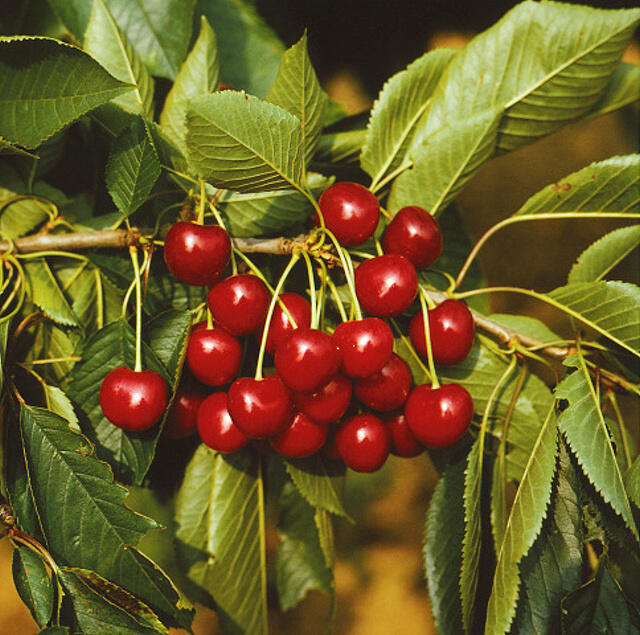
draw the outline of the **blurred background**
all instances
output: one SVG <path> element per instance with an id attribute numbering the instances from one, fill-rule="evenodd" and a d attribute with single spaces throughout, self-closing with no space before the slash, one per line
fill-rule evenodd
<path id="1" fill-rule="evenodd" d="M 412 460 L 392 460 L 376 475 L 348 475 L 346 507 L 356 520 L 356 526 L 336 520 L 337 554 L 336 580 L 338 603 L 334 632 L 347 635 L 435 634 L 424 586 L 421 556 L 424 515 L 438 475 L 426 455 Z M 418 0 L 377 2 L 369 0 L 259 0 L 254 4 L 287 45 L 293 44 L 307 27 L 312 61 L 326 90 L 352 114 L 369 108 L 386 79 L 426 51 L 439 47 L 462 47 L 472 36 L 495 22 L 517 2 L 464 0 Z M 474 241 L 495 222 L 516 211 L 533 193 L 594 161 L 638 151 L 638 103 L 619 112 L 582 123 L 575 124 L 518 151 L 494 159 L 485 164 L 460 197 L 459 201 Z M 544 291 L 564 284 L 571 265 L 586 246 L 617 225 L 605 221 L 593 223 L 555 221 L 551 223 L 520 224 L 498 233 L 480 253 L 480 262 L 490 284 L 518 285 Z M 12 550 L 7 540 L 0 540 L 0 635 L 30 635 L 39 631 L 15 592 L 10 567 Z M 312 593 L 299 607 L 285 615 L 278 613 L 275 594 L 271 599 L 273 633 L 326 633 L 328 604 L 324 596 Z M 20 19 L 25 26 L 43 18 L 46 0 L 0 3 L 0 33 Z M 492 299 L 493 312 L 528 312 L 562 332 L 560 317 L 544 307 L 519 298 L 501 296 Z M 171 507 L 141 491 L 132 493 L 130 502 L 162 522 L 169 523 Z M 214 613 L 199 608 L 194 629 L 196 635 L 211 635 L 218 632 Z M 169 562 L 170 541 L 158 534 L 145 540 L 150 556 Z M 613 278 L 638 282 L 640 263 L 636 253 L 613 272 Z M 640 46 L 637 38 L 625 52 L 624 61 L 640 65 Z M 630 7 L 638 3 L 615 0 L 581 3 L 604 8 Z M 268 535 L 268 548 L 273 553 L 278 539 L 272 527 Z"/>

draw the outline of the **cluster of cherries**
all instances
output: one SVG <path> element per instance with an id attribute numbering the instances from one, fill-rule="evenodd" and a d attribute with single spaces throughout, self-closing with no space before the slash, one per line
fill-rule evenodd
<path id="1" fill-rule="evenodd" d="M 404 457 L 416 456 L 426 448 L 441 448 L 453 444 L 465 434 L 474 413 L 470 394 L 459 384 L 413 386 L 408 364 L 393 351 L 394 335 L 385 319 L 407 312 L 418 294 L 417 270 L 432 265 L 442 252 L 442 236 L 436 220 L 420 207 L 405 207 L 396 214 L 381 237 L 383 254 L 363 261 L 355 269 L 353 280 L 358 303 L 370 317 L 341 322 L 331 334 L 312 327 L 312 309 L 306 298 L 296 293 L 281 293 L 267 328 L 265 351 L 273 355 L 275 375 L 239 378 L 244 353 L 240 337 L 262 334 L 272 297 L 264 281 L 252 274 L 236 274 L 220 279 L 230 259 L 231 241 L 223 228 L 179 221 L 169 230 L 163 250 L 168 269 L 184 283 L 211 287 L 207 299 L 211 320 L 197 324 L 189 336 L 185 364 L 199 383 L 219 390 L 207 396 L 203 388 L 179 387 L 164 430 L 171 437 L 184 437 L 197 430 L 203 442 L 219 452 L 236 452 L 252 440 L 266 440 L 272 449 L 289 458 L 305 458 L 319 451 L 359 472 L 379 470 L 391 452 Z M 157 422 L 166 406 L 166 386 L 158 374 L 119 368 L 105 377 L 100 396 L 105 417 L 126 430 L 143 430 Z M 379 222 L 380 209 L 376 196 L 358 183 L 342 182 L 329 187 L 318 200 L 324 226 L 342 247 L 356 247 L 371 238 Z M 464 303 L 449 299 L 428 311 L 429 341 L 433 362 L 447 365 L 459 363 L 468 355 L 474 340 L 474 319 Z M 140 376 L 156 375 L 163 384 L 164 396 L 126 387 L 117 394 L 115 414 L 111 376 L 124 371 Z M 427 334 L 421 310 L 411 319 L 409 336 L 418 355 L 428 358 Z"/>

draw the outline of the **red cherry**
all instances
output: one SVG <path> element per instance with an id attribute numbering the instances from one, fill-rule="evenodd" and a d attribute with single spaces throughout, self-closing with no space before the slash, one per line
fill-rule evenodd
<path id="1" fill-rule="evenodd" d="M 452 365 L 462 362 L 467 356 L 473 346 L 475 327 L 472 314 L 464 303 L 458 300 L 448 299 L 433 309 L 428 311 L 430 337 L 434 361 L 441 364 Z M 424 322 L 422 312 L 418 312 L 411 320 L 409 332 L 412 343 L 417 352 L 426 359 L 427 355 L 426 339 L 424 332 Z"/>
<path id="2" fill-rule="evenodd" d="M 401 412 L 386 416 L 384 420 L 391 435 L 391 452 L 396 455 L 407 458 L 413 457 L 422 453 L 425 448 L 416 439 L 408 427 L 404 414 Z"/>
<path id="3" fill-rule="evenodd" d="M 229 412 L 236 426 L 247 436 L 251 438 L 263 438 L 275 435 L 283 429 L 290 423 L 292 416 L 292 408 L 291 393 L 277 375 L 271 375 L 261 379 L 242 377 L 233 382 L 228 390 L 227 401 Z"/>
<path id="4" fill-rule="evenodd" d="M 199 436 L 206 445 L 219 452 L 234 452 L 239 450 L 247 444 L 249 440 L 234 423 L 229 413 L 227 403 L 227 396 L 223 391 L 209 395 L 203 402 L 197 414 L 197 425 Z"/>
<path id="5" fill-rule="evenodd" d="M 415 387 L 410 394 L 405 405 L 404 412 L 408 427 L 416 438 L 426 446 L 434 449 L 448 447 L 464 436 L 471 422 L 473 414 L 473 402 L 471 396 L 465 388 L 457 384 L 447 384 L 434 389 L 429 385 L 424 384 Z"/>
<path id="6" fill-rule="evenodd" d="M 179 387 L 177 391 L 167 417 L 163 431 L 164 436 L 174 439 L 178 439 L 187 437 L 193 434 L 196 429 L 196 421 L 198 410 L 206 397 L 199 392 L 190 388 Z"/>
<path id="7" fill-rule="evenodd" d="M 290 313 L 296 324 L 295 329 L 286 313 L 281 307 L 279 303 L 276 303 L 270 324 L 267 336 L 266 351 L 273 354 L 277 348 L 281 345 L 296 328 L 309 328 L 311 321 L 311 308 L 309 302 L 302 296 L 296 293 L 283 293 L 279 297 Z"/>
<path id="8" fill-rule="evenodd" d="M 341 457 L 338 451 L 335 439 L 335 434 L 329 434 L 329 437 L 322 450 L 322 453 L 328 460 L 336 462 L 337 461 L 342 461 Z"/>
<path id="9" fill-rule="evenodd" d="M 211 288 L 208 295 L 208 306 L 217 325 L 221 326 L 232 335 L 237 336 L 248 334 L 256 330 L 264 323 L 268 309 L 270 298 L 269 292 L 265 284 L 256 276 L 244 274 L 237 274 L 220 281 Z"/>
<path id="10" fill-rule="evenodd" d="M 296 407 L 320 424 L 329 424 L 338 420 L 346 411 L 351 401 L 352 393 L 352 385 L 350 380 L 340 374 L 336 374 L 332 378 L 313 393 L 294 393 L 293 397 Z"/>
<path id="11" fill-rule="evenodd" d="M 321 211 L 327 228 L 333 233 L 340 244 L 347 247 L 357 246 L 363 243 L 372 236 L 378 224 L 380 211 L 378 200 L 367 188 L 357 183 L 349 182 L 340 182 L 331 186 L 324 191 L 318 202 Z M 320 225 L 319 220 L 316 216 L 316 223 Z"/>
<path id="12" fill-rule="evenodd" d="M 369 376 L 381 370 L 390 358 L 393 351 L 394 338 L 390 328 L 384 321 L 378 318 L 366 318 L 361 320 L 343 322 L 337 326 L 332 336 L 341 354 L 342 362 L 342 371 L 349 377 L 360 378 Z"/>
<path id="13" fill-rule="evenodd" d="M 146 430 L 152 426 L 160 419 L 167 404 L 167 386 L 165 380 L 157 372 L 149 370 L 137 372 L 126 367 L 117 367 L 106 375 L 101 384 L 99 396 L 100 405 L 105 416 L 111 423 L 125 430 L 138 432 Z"/>
<path id="14" fill-rule="evenodd" d="M 386 365 L 377 373 L 369 377 L 354 381 L 354 392 L 363 404 L 376 411 L 388 411 L 397 409 L 404 404 L 410 391 L 412 378 L 409 367 L 401 357 L 394 353 Z"/>
<path id="15" fill-rule="evenodd" d="M 338 451 L 345 464 L 352 469 L 359 472 L 372 472 L 378 470 L 384 463 L 389 455 L 390 447 L 390 433 L 381 420 L 374 415 L 366 413 L 355 416 L 342 424 L 336 433 L 335 440 Z"/>
<path id="16" fill-rule="evenodd" d="M 269 439 L 271 446 L 280 454 L 286 457 L 293 458 L 302 458 L 310 456 L 322 448 L 326 441 L 329 429 L 328 426 L 318 423 L 304 413 L 298 412 L 294 417 L 290 425 L 282 431 Z"/>
<path id="17" fill-rule="evenodd" d="M 382 238 L 382 246 L 385 253 L 401 254 L 408 258 L 417 269 L 422 269 L 428 267 L 436 261 L 442 252 L 442 235 L 438 223 L 430 213 L 422 208 L 415 206 L 409 206 L 399 210 L 387 227 Z"/>
<path id="18" fill-rule="evenodd" d="M 370 314 L 382 317 L 388 317 L 397 315 L 407 310 L 411 305 L 417 293 L 418 281 L 416 270 L 412 263 L 402 255 L 394 254 L 385 254 L 362 262 L 355 270 L 355 284 L 357 296 L 363 309 Z"/>
<path id="19" fill-rule="evenodd" d="M 187 365 L 195 377 L 204 384 L 211 386 L 221 386 L 230 382 L 238 376 L 242 359 L 242 347 L 238 340 L 221 327 L 207 328 L 206 323 L 202 322 L 196 326 L 190 335 L 187 347 L 186 356 Z"/>
<path id="20" fill-rule="evenodd" d="M 218 226 L 203 226 L 188 222 L 178 222 L 172 226 L 166 237 L 164 247 L 164 257 L 168 268 L 176 278 L 185 283 L 198 286 L 212 285 L 220 276 L 225 269 L 229 261 L 231 250 L 231 243 L 228 235 L 224 229 Z"/>
<path id="21" fill-rule="evenodd" d="M 295 392 L 312 392 L 316 390 L 338 371 L 340 364 L 340 354 L 329 334 L 316 329 L 306 328 L 295 330 L 276 351 L 274 360 L 276 371 L 286 385 Z"/>

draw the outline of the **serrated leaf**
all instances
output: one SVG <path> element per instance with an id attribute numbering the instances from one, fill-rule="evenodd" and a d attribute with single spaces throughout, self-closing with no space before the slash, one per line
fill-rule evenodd
<path id="1" fill-rule="evenodd" d="M 182 365 L 192 321 L 192 314 L 186 311 L 170 310 L 159 314 L 149 321 L 146 328 L 146 338 L 153 351 L 164 366 L 170 377 L 176 377 Z"/>
<path id="2" fill-rule="evenodd" d="M 114 104 L 118 105 L 129 112 L 144 115 L 149 119 L 153 119 L 153 80 L 116 21 L 103 0 L 93 0 L 93 5 L 89 21 L 84 35 L 84 49 L 97 60 L 116 78 L 133 86 L 131 92 L 114 100 Z"/>
<path id="3" fill-rule="evenodd" d="M 92 0 L 47 0 L 50 5 L 60 20 L 75 37 L 77 41 L 82 41 L 84 33 L 90 17 L 92 4 Z"/>
<path id="4" fill-rule="evenodd" d="M 54 591 L 51 579 L 41 558 L 28 548 L 20 546 L 13 550 L 12 572 L 15 585 L 20 597 L 27 607 L 37 624 L 41 627 L 47 624 L 52 615 L 54 599 Z"/>
<path id="5" fill-rule="evenodd" d="M 302 167 L 303 173 L 314 152 L 323 124 L 328 101 L 328 96 L 321 87 L 308 55 L 307 46 L 306 32 L 299 41 L 286 51 L 282 57 L 277 76 L 267 95 L 267 101 L 283 108 L 300 119 L 304 162 Z"/>
<path id="6" fill-rule="evenodd" d="M 624 480 L 627 493 L 630 498 L 639 509 L 640 507 L 640 455 L 638 455 L 631 466 L 624 475 Z"/>
<path id="7" fill-rule="evenodd" d="M 229 455 L 220 454 L 201 444 L 189 464 L 176 501 L 176 547 L 179 561 L 188 579 L 196 587 L 191 596 L 210 605 L 212 597 L 226 632 L 267 633 L 267 624 L 263 481 L 259 458 L 254 454 L 244 451 Z"/>
<path id="8" fill-rule="evenodd" d="M 219 84 L 219 72 L 217 43 L 215 34 L 205 17 L 201 15 L 200 33 L 192 49 L 183 64 L 166 98 L 160 118 L 160 124 L 167 135 L 186 156 L 186 114 L 189 100 L 197 96 L 207 94 L 218 90 Z"/>
<path id="9" fill-rule="evenodd" d="M 499 553 L 504 536 L 507 520 L 506 467 L 506 442 L 500 441 L 493 464 L 491 479 L 490 502 L 490 518 L 494 549 L 495 553 Z"/>
<path id="10" fill-rule="evenodd" d="M 44 387 L 46 405 L 47 409 L 57 414 L 66 420 L 69 424 L 71 428 L 80 433 L 80 428 L 76 414 L 72 404 L 68 396 L 58 387 L 45 384 Z"/>
<path id="11" fill-rule="evenodd" d="M 540 531 L 551 495 L 551 487 L 556 465 L 557 441 L 557 429 L 555 412 L 552 408 L 540 430 L 521 480 L 509 515 L 502 545 L 500 550 L 486 616 L 486 631 L 493 633 L 504 633 L 508 631 L 515 614 L 520 580 L 519 564 L 530 548 Z"/>
<path id="12" fill-rule="evenodd" d="M 589 112 L 588 117 L 593 117 L 608 113 L 640 100 L 640 67 L 634 64 L 621 62 L 611 78 L 603 94 Z"/>
<path id="13" fill-rule="evenodd" d="M 351 131 L 322 134 L 319 138 L 314 157 L 310 168 L 322 172 L 331 173 L 343 165 L 351 166 L 357 165 L 365 139 L 366 130 L 355 130 Z"/>
<path id="14" fill-rule="evenodd" d="M 187 112 L 187 145 L 190 164 L 198 174 L 216 187 L 244 192 L 256 192 L 281 189 L 301 189 L 302 173 L 302 131 L 300 121 L 282 108 L 248 95 L 232 91 L 225 91 L 221 93 L 203 96 L 193 99 Z"/>
<path id="15" fill-rule="evenodd" d="M 535 318 L 526 315 L 504 314 L 491 314 L 489 318 L 503 325 L 534 338 L 544 343 L 556 342 L 562 339 L 559 335 L 553 332 L 546 324 Z"/>
<path id="16" fill-rule="evenodd" d="M 614 267 L 640 245 L 640 225 L 616 229 L 607 234 L 583 251 L 569 273 L 568 280 L 570 284 L 575 283 L 596 281 L 601 279 Z"/>
<path id="17" fill-rule="evenodd" d="M 123 218 L 127 217 L 133 213 L 144 203 L 161 173 L 161 166 L 152 140 L 142 120 L 136 116 L 130 126 L 114 140 L 105 171 L 105 180 L 109 193 Z"/>
<path id="18" fill-rule="evenodd" d="M 28 148 L 35 148 L 59 130 L 93 109 L 129 91 L 130 87 L 112 76 L 93 59 L 78 49 L 53 39 L 20 36 L 0 38 L 0 137 Z"/>
<path id="19" fill-rule="evenodd" d="M 335 563 L 335 551 L 333 525 L 331 515 L 325 510 L 316 507 L 314 515 L 314 521 L 317 529 L 319 542 L 325 561 L 327 567 L 332 571 Z"/>
<path id="20" fill-rule="evenodd" d="M 624 487 L 623 480 L 598 399 L 583 359 L 572 357 L 565 360 L 564 365 L 578 369 L 565 377 L 556 387 L 556 398 L 568 400 L 568 406 L 560 415 L 559 426 L 589 480 L 622 519 L 637 539 L 638 532 Z"/>
<path id="21" fill-rule="evenodd" d="M 148 530 L 157 527 L 156 523 L 133 512 L 124 505 L 126 490 L 113 482 L 113 475 L 108 466 L 96 458 L 90 444 L 86 438 L 72 431 L 65 420 L 47 410 L 21 405 L 20 430 L 36 506 L 38 510 L 49 551 L 57 563 L 93 570 L 102 576 L 122 586 L 158 611 L 173 624 L 188 628 L 192 616 L 178 606 L 178 594 L 165 574 L 135 549 L 135 545 Z"/>

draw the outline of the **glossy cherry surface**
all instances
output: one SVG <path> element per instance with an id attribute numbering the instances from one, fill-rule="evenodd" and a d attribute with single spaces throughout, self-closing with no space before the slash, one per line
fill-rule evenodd
<path id="1" fill-rule="evenodd" d="M 438 222 L 429 212 L 422 208 L 415 206 L 409 206 L 399 210 L 387 227 L 382 238 L 382 246 L 385 253 L 391 253 L 400 254 L 408 258 L 417 269 L 427 268 L 436 261 L 442 252 L 442 236 Z"/>
<path id="2" fill-rule="evenodd" d="M 358 299 L 362 307 L 366 312 L 379 317 L 388 317 L 397 315 L 407 310 L 416 296 L 418 287 L 418 281 L 416 269 L 410 261 L 402 255 L 394 254 L 385 254 L 362 262 L 355 270 L 355 286 Z"/>
<path id="3" fill-rule="evenodd" d="M 232 335 L 237 336 L 248 334 L 260 328 L 265 320 L 270 300 L 270 294 L 265 284 L 256 276 L 244 274 L 237 274 L 220 281 L 210 289 L 207 300 L 209 308 L 217 325 L 221 326 Z"/>
<path id="4" fill-rule="evenodd" d="M 273 354 L 276 350 L 289 336 L 297 328 L 309 328 L 311 321 L 311 308 L 309 302 L 302 296 L 296 293 L 284 293 L 279 296 L 279 300 L 285 305 L 295 322 L 296 326 L 294 327 L 285 311 L 281 307 L 279 301 L 275 306 L 267 336 L 266 351 Z"/>
<path id="5" fill-rule="evenodd" d="M 236 426 L 247 436 L 253 438 L 263 438 L 275 435 L 283 429 L 290 423 L 292 416 L 292 406 L 291 393 L 277 375 L 271 375 L 259 380 L 247 377 L 242 377 L 233 382 L 229 388 L 227 396 L 228 410 Z"/>
<path id="6" fill-rule="evenodd" d="M 394 341 L 393 334 L 387 323 L 378 318 L 366 318 L 361 320 L 357 320 L 340 323 L 333 332 L 332 336 L 341 354 L 341 369 L 344 374 L 353 378 L 360 378 L 369 376 L 381 370 L 391 357 Z"/>
<path id="7" fill-rule="evenodd" d="M 424 446 L 420 444 L 411 431 L 408 426 L 403 412 L 400 412 L 388 415 L 384 418 L 384 422 L 390 432 L 391 438 L 391 453 L 403 457 L 408 458 L 416 456 L 420 454 L 425 450 Z"/>
<path id="8" fill-rule="evenodd" d="M 185 283 L 198 286 L 205 286 L 210 285 L 217 281 L 229 262 L 231 250 L 231 243 L 227 232 L 219 226 L 204 226 L 189 222 L 178 222 L 172 226 L 166 237 L 164 247 L 164 257 L 168 268 L 176 278 Z"/>
<path id="9" fill-rule="evenodd" d="M 341 458 L 348 467 L 359 472 L 372 472 L 378 470 L 384 463 L 389 455 L 390 447 L 390 433 L 382 421 L 374 415 L 366 413 L 354 416 L 343 423 L 337 431 L 335 437 L 336 446 Z"/>
<path id="10" fill-rule="evenodd" d="M 201 392 L 193 388 L 179 387 L 177 391 L 167 417 L 163 430 L 164 436 L 174 439 L 178 439 L 187 437 L 195 433 L 196 429 L 196 422 L 198 410 L 206 397 Z"/>
<path id="11" fill-rule="evenodd" d="M 274 359 L 276 371 L 286 385 L 295 392 L 312 392 L 316 390 L 338 371 L 340 364 L 340 354 L 331 336 L 324 332 L 316 329 L 296 329 L 276 351 Z"/>
<path id="12" fill-rule="evenodd" d="M 319 423 L 324 424 L 329 424 L 338 420 L 346 411 L 351 401 L 352 393 L 352 383 L 348 378 L 338 373 L 314 392 L 310 393 L 294 393 L 293 398 L 297 408 Z"/>
<path id="13" fill-rule="evenodd" d="M 194 376 L 203 383 L 210 386 L 221 386 L 229 383 L 237 377 L 240 369 L 242 358 L 242 347 L 238 340 L 221 327 L 206 328 L 206 323 L 202 322 L 195 327 L 190 335 L 187 347 L 186 356 L 187 365 Z"/>
<path id="14" fill-rule="evenodd" d="M 298 411 L 294 416 L 293 420 L 289 426 L 279 433 L 269 439 L 271 446 L 280 454 L 289 458 L 302 458 L 310 456 L 322 448 L 326 441 L 329 430 L 328 426 L 318 423 L 306 414 Z"/>
<path id="15" fill-rule="evenodd" d="M 464 436 L 471 422 L 473 414 L 473 402 L 471 396 L 465 388 L 457 384 L 445 384 L 434 390 L 430 385 L 423 384 L 415 387 L 410 394 L 405 405 L 404 412 L 408 426 L 415 437 L 424 445 L 433 449 L 448 447 Z"/>
<path id="16" fill-rule="evenodd" d="M 217 451 L 226 453 L 238 451 L 248 443 L 249 439 L 234 423 L 228 411 L 227 396 L 223 391 L 208 396 L 203 402 L 197 414 L 197 427 L 200 438 L 208 446 Z"/>
<path id="17" fill-rule="evenodd" d="M 349 182 L 338 182 L 326 189 L 321 196 L 318 202 L 321 211 L 327 228 L 333 233 L 340 244 L 347 247 L 357 246 L 363 243 L 372 236 L 378 224 L 380 211 L 378 200 L 367 188 L 357 183 Z M 319 219 L 315 219 L 319 226 Z"/>
<path id="18" fill-rule="evenodd" d="M 468 355 L 473 345 L 475 330 L 473 317 L 465 303 L 457 300 L 449 299 L 428 312 L 430 336 L 434 361 L 441 364 L 452 365 L 462 362 Z M 426 358 L 427 351 L 423 317 L 421 310 L 411 320 L 409 334 L 414 347 L 419 354 Z"/>
<path id="19" fill-rule="evenodd" d="M 409 367 L 401 357 L 393 353 L 390 359 L 379 372 L 369 377 L 354 381 L 354 390 L 355 394 L 361 402 L 370 408 L 377 411 L 390 411 L 401 407 L 405 402 L 410 391 L 412 379 Z"/>
<path id="20" fill-rule="evenodd" d="M 137 372 L 126 367 L 118 367 L 107 374 L 103 380 L 100 388 L 99 399 L 102 410 L 106 418 L 116 426 L 128 431 L 145 431 L 159 421 L 167 404 L 167 386 L 165 380 L 155 371 L 148 370 Z"/>

